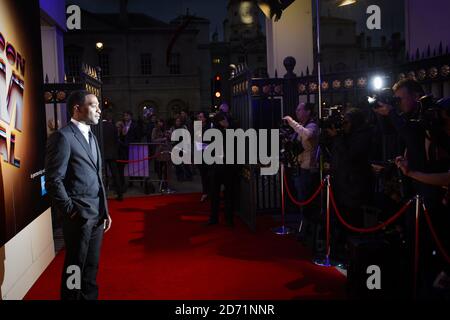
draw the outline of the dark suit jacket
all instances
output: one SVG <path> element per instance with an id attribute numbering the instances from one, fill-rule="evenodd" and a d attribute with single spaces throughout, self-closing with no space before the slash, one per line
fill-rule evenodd
<path id="1" fill-rule="evenodd" d="M 120 135 L 119 140 L 119 159 L 124 160 L 128 160 L 129 156 L 129 144 L 132 143 L 136 143 L 140 142 L 140 131 L 139 127 L 135 121 L 132 121 L 129 129 L 126 135 Z"/>
<path id="2" fill-rule="evenodd" d="M 104 160 L 117 160 L 119 155 L 119 148 L 118 135 L 117 128 L 113 122 L 102 121 L 103 131 L 103 144 Z"/>
<path id="3" fill-rule="evenodd" d="M 76 125 L 70 122 L 67 126 L 56 132 L 49 137 L 47 144 L 45 167 L 46 173 L 46 188 L 51 199 L 54 207 L 62 216 L 69 216 L 76 212 L 82 217 L 86 219 L 99 217 L 105 219 L 108 215 L 108 210 L 105 190 L 102 179 L 101 166 L 101 157 L 98 142 L 94 135 L 97 147 L 98 162 L 94 163 L 92 155 L 90 151 L 90 147 L 83 135 Z"/>

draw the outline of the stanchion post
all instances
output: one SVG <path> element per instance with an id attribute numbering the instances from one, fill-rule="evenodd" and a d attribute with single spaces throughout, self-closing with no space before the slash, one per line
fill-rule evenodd
<path id="1" fill-rule="evenodd" d="M 415 232 L 414 253 L 414 283 L 413 290 L 414 298 L 418 297 L 417 296 L 417 284 L 418 280 L 419 262 L 419 226 L 420 204 L 421 200 L 419 195 L 415 195 Z"/>
<path id="2" fill-rule="evenodd" d="M 322 259 L 315 259 L 314 262 L 317 265 L 328 267 L 335 266 L 335 264 L 332 264 L 330 258 L 331 251 L 330 230 L 330 192 L 331 185 L 330 184 L 330 177 L 331 176 L 327 175 L 325 181 L 326 179 L 326 227 L 326 246 L 325 257 Z"/>
<path id="3" fill-rule="evenodd" d="M 326 200 L 326 246 L 325 257 L 322 259 L 315 259 L 314 262 L 317 265 L 327 267 L 338 267 L 342 268 L 343 267 L 342 263 L 331 260 L 330 255 L 331 257 L 331 207 L 330 198 L 331 190 L 330 175 L 327 175 L 325 180 L 327 185 Z"/>
<path id="4" fill-rule="evenodd" d="M 281 210 L 282 222 L 282 226 L 274 228 L 273 232 L 279 235 L 284 235 L 291 234 L 293 233 L 293 229 L 285 226 L 285 193 L 284 182 L 285 168 L 283 163 L 281 163 L 280 170 L 280 175 L 281 195 Z"/>
<path id="5" fill-rule="evenodd" d="M 330 177 L 328 174 L 326 178 L 327 184 L 327 197 L 326 202 L 327 200 L 326 215 L 326 260 L 327 264 L 330 264 L 330 260 L 329 260 L 331 248 L 330 250 L 330 187 L 331 189 L 330 182 Z"/>

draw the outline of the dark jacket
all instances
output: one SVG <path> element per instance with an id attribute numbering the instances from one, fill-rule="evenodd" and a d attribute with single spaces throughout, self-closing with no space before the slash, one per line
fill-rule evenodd
<path id="1" fill-rule="evenodd" d="M 66 217 L 78 212 L 84 219 L 94 218 L 98 216 L 101 218 L 108 216 L 108 211 L 106 194 L 102 179 L 101 165 L 102 161 L 97 139 L 94 138 L 97 146 L 98 162 L 94 163 L 93 157 L 88 143 L 81 132 L 71 121 L 67 126 L 56 132 L 49 137 L 47 144 L 45 167 L 46 173 L 46 188 L 54 206 L 59 214 Z"/>
<path id="2" fill-rule="evenodd" d="M 333 146 L 331 166 L 332 172 L 332 185 L 334 193 L 339 203 L 347 207 L 356 208 L 369 204 L 371 196 L 373 192 L 372 183 L 372 173 L 370 164 L 371 140 L 371 131 L 366 127 L 362 127 L 347 135 L 341 135 L 336 137 L 333 142 Z"/>
<path id="3" fill-rule="evenodd" d="M 117 160 L 119 155 L 118 130 L 113 122 L 104 121 L 102 122 L 103 136 L 103 144 L 104 160 Z"/>
<path id="4" fill-rule="evenodd" d="M 139 127 L 135 121 L 132 121 L 129 129 L 126 135 L 120 134 L 119 137 L 119 158 L 122 160 L 128 160 L 129 158 L 129 144 L 132 143 L 136 143 L 140 142 L 140 131 Z"/>

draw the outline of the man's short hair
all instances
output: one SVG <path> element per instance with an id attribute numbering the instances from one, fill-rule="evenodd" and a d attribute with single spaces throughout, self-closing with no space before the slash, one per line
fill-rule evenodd
<path id="1" fill-rule="evenodd" d="M 74 114 L 74 107 L 77 105 L 81 106 L 84 105 L 87 96 L 92 94 L 84 90 L 79 90 L 77 91 L 73 91 L 69 96 L 66 103 L 68 109 L 71 116 L 75 115 Z"/>
<path id="2" fill-rule="evenodd" d="M 306 111 L 310 111 L 311 115 L 313 115 L 315 110 L 315 105 L 314 103 L 306 102 L 308 103 L 304 103 L 304 108 Z"/>
<path id="3" fill-rule="evenodd" d="M 421 97 L 426 94 L 425 93 L 420 83 L 415 80 L 411 79 L 405 79 L 398 81 L 392 88 L 394 92 L 395 92 L 403 88 L 406 88 L 409 93 L 412 94 L 416 94 Z"/>
<path id="4" fill-rule="evenodd" d="M 124 114 L 128 114 L 130 117 L 131 119 L 133 116 L 133 115 L 132 111 L 128 110 L 123 113 Z"/>

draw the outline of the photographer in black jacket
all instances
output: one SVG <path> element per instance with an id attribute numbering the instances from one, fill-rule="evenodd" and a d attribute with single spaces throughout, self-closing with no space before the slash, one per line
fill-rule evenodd
<path id="1" fill-rule="evenodd" d="M 373 186 L 372 182 L 373 178 L 372 171 L 370 164 L 371 144 L 371 131 L 367 125 L 365 115 L 360 109 L 352 108 L 345 112 L 342 128 L 339 130 L 334 127 L 327 129 L 328 135 L 332 137 L 331 167 L 332 185 L 337 203 L 348 222 L 357 226 L 362 226 L 363 222 L 362 206 L 370 204 L 373 191 Z"/>

